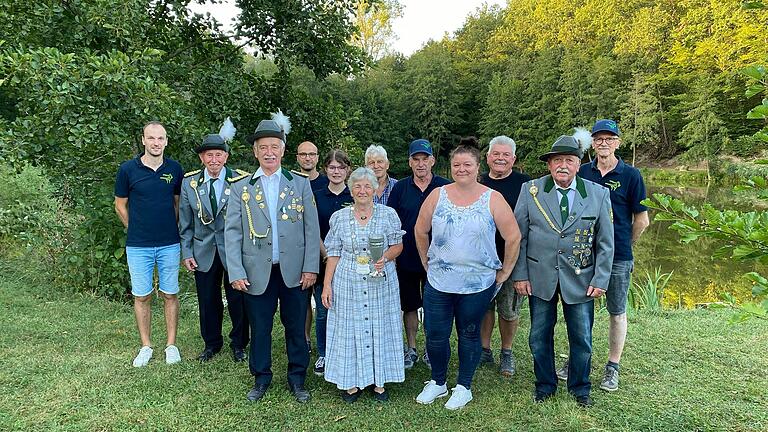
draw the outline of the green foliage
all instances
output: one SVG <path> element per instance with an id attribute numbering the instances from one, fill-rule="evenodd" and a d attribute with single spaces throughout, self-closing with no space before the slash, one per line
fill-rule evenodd
<path id="1" fill-rule="evenodd" d="M 646 271 L 644 280 L 640 283 L 633 281 L 629 294 L 628 301 L 632 308 L 637 309 L 644 309 L 652 313 L 658 313 L 663 311 L 663 300 L 665 288 L 674 272 L 662 273 L 661 267 L 657 267 L 652 276 L 650 272 Z"/>
<path id="2" fill-rule="evenodd" d="M 679 233 L 681 241 L 688 243 L 703 238 L 716 239 L 721 246 L 714 253 L 714 257 L 742 261 L 752 260 L 763 264 L 768 263 L 768 212 L 761 211 L 741 212 L 733 210 L 719 210 L 706 203 L 700 210 L 681 201 L 663 194 L 654 194 L 652 199 L 643 200 L 643 204 L 658 211 L 655 220 L 672 221 L 671 228 Z M 766 292 L 762 277 L 754 273 L 749 274 L 756 287 L 753 291 L 754 300 L 738 305 L 737 321 L 749 316 L 768 319 L 768 305 Z M 764 177 L 754 177 L 743 186 L 737 187 L 737 191 L 754 189 L 760 193 L 763 199 L 768 198 L 768 183 Z M 725 293 L 724 298 L 730 305 L 737 306 L 734 297 Z"/>
<path id="3" fill-rule="evenodd" d="M 354 20 L 357 0 L 347 0 L 312 2 L 297 0 L 237 0 L 236 4 L 242 11 L 239 18 L 238 33 L 258 47 L 260 53 L 275 58 L 281 68 L 294 64 L 306 66 L 321 78 L 333 73 L 349 74 L 361 70 L 365 63 L 362 49 L 349 43 L 356 31 Z"/>
<path id="4" fill-rule="evenodd" d="M 0 158 L 19 171 L 28 163 L 44 169 L 62 202 L 62 212 L 77 222 L 62 230 L 62 277 L 68 286 L 119 298 L 128 282 L 123 251 L 125 234 L 113 211 L 112 181 L 120 162 L 135 156 L 140 149 L 141 126 L 150 119 L 164 122 L 170 142 L 165 154 L 193 170 L 200 162 L 192 150 L 204 134 L 217 130 L 225 116 L 231 116 L 243 137 L 271 111 L 281 108 L 294 119 L 296 127 L 292 140 L 311 138 L 331 143 L 341 129 L 343 115 L 340 105 L 316 91 L 318 82 L 313 73 L 291 74 L 295 65 L 302 65 L 322 76 L 331 72 L 358 70 L 363 63 L 362 53 L 345 42 L 354 30 L 343 2 L 317 4 L 310 8 L 301 8 L 301 2 L 245 2 L 240 36 L 266 54 L 271 54 L 277 71 L 247 66 L 241 45 L 235 45 L 212 18 L 191 14 L 186 7 L 191 1 L 175 0 L 164 1 L 130 0 L 117 3 L 108 0 L 28 3 L 17 0 L 0 2 L 0 20 L 13 25 L 0 27 Z M 264 29 L 247 23 L 260 9 L 276 11 L 280 23 L 266 39 L 247 33 Z M 252 152 L 236 136 L 230 160 L 234 166 L 253 168 Z M 284 44 L 276 48 L 273 36 L 280 37 Z"/>
<path id="5" fill-rule="evenodd" d="M 3 180 L 0 184 L 0 256 L 7 257 L 16 254 L 23 254 L 26 249 L 34 246 L 53 246 L 63 221 L 57 213 L 59 206 L 55 196 L 55 189 L 42 169 L 29 165 L 22 165 L 18 171 L 5 164 L 0 164 L 0 176 Z"/>

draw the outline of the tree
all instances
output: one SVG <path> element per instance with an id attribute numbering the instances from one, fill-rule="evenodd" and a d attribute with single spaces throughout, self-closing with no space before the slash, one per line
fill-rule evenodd
<path id="1" fill-rule="evenodd" d="M 632 82 L 632 87 L 621 107 L 620 111 L 623 140 L 632 148 L 632 165 L 635 165 L 637 149 L 641 148 L 646 154 L 654 152 L 659 142 L 659 133 L 660 123 L 659 104 L 655 94 L 657 89 L 645 74 L 636 73 Z"/>
<path id="2" fill-rule="evenodd" d="M 392 28 L 392 22 L 403 16 L 403 7 L 398 0 L 358 0 L 355 10 L 355 21 L 358 31 L 352 37 L 352 43 L 361 49 L 374 61 L 378 61 L 386 55 L 392 54 L 391 47 L 397 37 Z"/>
<path id="3" fill-rule="evenodd" d="M 719 117 L 717 113 L 717 97 L 714 90 L 709 85 L 709 80 L 703 76 L 696 87 L 684 116 L 688 123 L 682 129 L 680 133 L 679 142 L 688 148 L 687 156 L 696 160 L 702 160 L 706 163 L 708 184 L 711 182 L 711 164 L 723 145 L 723 141 L 727 136 L 727 130 L 724 126 L 724 122 Z"/>

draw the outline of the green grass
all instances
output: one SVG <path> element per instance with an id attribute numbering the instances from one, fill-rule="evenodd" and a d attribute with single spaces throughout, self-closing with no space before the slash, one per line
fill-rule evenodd
<path id="1" fill-rule="evenodd" d="M 234 364 L 226 354 L 206 365 L 193 361 L 201 346 L 196 315 L 188 304 L 181 314 L 179 343 L 184 362 L 170 367 L 163 362 L 164 327 L 159 301 L 155 301 L 153 324 L 156 353 L 148 367 L 136 370 L 130 366 L 138 346 L 131 306 L 96 298 L 64 294 L 45 283 L 45 275 L 28 280 L 6 270 L 0 282 L 0 430 L 133 430 L 140 431 L 191 430 L 490 430 L 640 430 L 689 431 L 693 430 L 768 431 L 768 322 L 754 320 L 742 325 L 727 325 L 728 312 L 699 310 L 630 315 L 629 336 L 622 365 L 621 389 L 610 395 L 594 387 L 593 396 L 596 406 L 589 410 L 579 409 L 562 387 L 554 400 L 535 406 L 530 399 L 533 386 L 532 360 L 527 345 L 528 317 L 525 311 L 515 347 L 519 372 L 512 380 L 503 380 L 492 367 L 479 369 L 473 386 L 474 400 L 461 412 L 449 412 L 439 403 L 422 407 L 413 400 L 429 376 L 422 362 L 407 374 L 406 383 L 389 385 L 391 404 L 379 405 L 366 396 L 352 406 L 342 403 L 334 386 L 311 374 L 307 383 L 314 397 L 309 405 L 295 404 L 284 386 L 286 363 L 279 323 L 274 334 L 274 382 L 264 401 L 249 404 L 244 397 L 252 382 L 245 364 Z M 595 318 L 593 381 L 598 383 L 607 354 L 607 314 L 600 311 Z M 557 352 L 564 355 L 566 343 L 563 324 L 557 324 Z M 450 368 L 449 384 L 455 384 L 455 355 Z"/>

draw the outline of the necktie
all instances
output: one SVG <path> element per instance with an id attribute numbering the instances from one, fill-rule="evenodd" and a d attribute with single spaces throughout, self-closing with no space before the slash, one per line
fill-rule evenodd
<path id="1" fill-rule="evenodd" d="M 562 222 L 564 226 L 568 218 L 569 210 L 568 189 L 563 189 L 559 188 L 557 189 L 562 195 L 560 202 L 560 209 Z"/>
<path id="2" fill-rule="evenodd" d="M 217 199 L 214 186 L 214 182 L 218 179 L 214 178 L 211 178 L 209 182 L 210 183 L 209 190 L 209 196 L 213 215 L 215 218 L 217 211 Z"/>

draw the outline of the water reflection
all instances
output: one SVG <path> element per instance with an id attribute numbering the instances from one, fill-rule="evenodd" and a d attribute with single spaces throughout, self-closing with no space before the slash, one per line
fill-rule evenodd
<path id="1" fill-rule="evenodd" d="M 741 276 L 749 271 L 760 271 L 766 274 L 766 268 L 753 263 L 742 263 L 727 259 L 712 259 L 711 255 L 719 246 L 717 240 L 702 239 L 686 244 L 680 242 L 677 232 L 668 229 L 672 222 L 664 221 L 653 221 L 655 213 L 651 212 L 651 224 L 634 248 L 635 262 L 635 270 L 633 277 L 635 281 L 645 281 L 646 270 L 652 274 L 659 265 L 664 273 L 674 271 L 665 291 L 664 303 L 665 307 L 677 307 L 692 308 L 697 305 L 720 301 L 719 294 L 724 291 L 731 292 L 738 300 L 749 300 L 751 296 L 751 283 Z M 661 192 L 697 206 L 708 203 L 719 209 L 725 208 L 749 211 L 754 209 L 754 202 L 747 196 L 733 194 L 732 187 L 674 187 L 649 185 L 649 194 Z"/>

